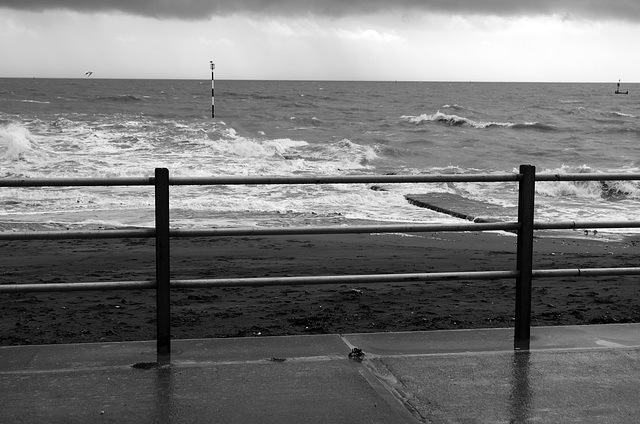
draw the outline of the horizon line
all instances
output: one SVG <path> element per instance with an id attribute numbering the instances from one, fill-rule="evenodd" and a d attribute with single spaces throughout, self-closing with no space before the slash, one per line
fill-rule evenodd
<path id="1" fill-rule="evenodd" d="M 268 81 L 291 82 L 352 82 L 375 83 L 511 83 L 534 84 L 617 84 L 621 79 L 610 81 L 545 81 L 523 80 L 407 80 L 349 79 L 306 79 L 292 78 L 294 79 L 280 78 L 267 79 L 261 78 L 216 78 L 215 81 Z M 141 80 L 194 81 L 210 81 L 210 78 L 158 78 L 136 77 L 65 77 L 40 77 L 34 76 L 28 77 L 4 76 L 0 76 L 0 79 L 67 79 L 90 80 Z M 621 82 L 621 84 L 638 84 L 639 82 L 633 81 Z"/>

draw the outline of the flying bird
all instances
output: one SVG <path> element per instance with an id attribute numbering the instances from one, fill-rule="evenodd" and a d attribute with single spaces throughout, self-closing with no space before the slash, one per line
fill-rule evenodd
<path id="1" fill-rule="evenodd" d="M 89 71 L 84 74 L 88 77 L 89 77 L 94 73 L 91 71 Z"/>

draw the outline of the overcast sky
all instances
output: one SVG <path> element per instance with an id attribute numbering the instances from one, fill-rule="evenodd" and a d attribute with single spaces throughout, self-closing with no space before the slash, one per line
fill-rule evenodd
<path id="1" fill-rule="evenodd" d="M 0 77 L 84 77 L 85 72 L 93 71 L 92 78 L 169 78 L 210 79 L 209 60 L 216 62 L 216 79 L 396 80 L 442 81 L 530 81 L 609 82 L 613 81 L 640 82 L 640 1 L 636 0 L 99 0 L 0 0 Z"/>

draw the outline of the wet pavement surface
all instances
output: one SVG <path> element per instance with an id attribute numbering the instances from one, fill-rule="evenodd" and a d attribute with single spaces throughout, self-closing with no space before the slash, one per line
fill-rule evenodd
<path id="1" fill-rule="evenodd" d="M 487 329 L 419 332 L 185 340 L 173 340 L 171 356 L 157 356 L 155 342 L 0 347 L 0 423 L 90 423 L 94 422 L 177 423 L 223 422 L 228 423 L 523 423 L 627 423 L 640 416 L 640 324 L 602 325 L 533 328 L 530 351 L 513 351 L 513 329 Z"/>

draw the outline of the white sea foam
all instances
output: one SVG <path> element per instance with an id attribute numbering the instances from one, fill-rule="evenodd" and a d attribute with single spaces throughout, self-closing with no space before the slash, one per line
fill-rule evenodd
<path id="1" fill-rule="evenodd" d="M 24 154 L 34 149 L 35 138 L 27 128 L 21 124 L 12 122 L 6 125 L 0 125 L 0 156 L 8 160 L 12 161 L 24 159 Z"/>
<path id="2" fill-rule="evenodd" d="M 319 86 L 308 82 L 225 82 L 220 110 L 224 120 L 209 118 L 207 85 L 188 81 L 166 83 L 145 81 L 112 81 L 102 86 L 83 81 L 56 81 L 56 92 L 32 93 L 33 81 L 25 80 L 12 89 L 14 101 L 4 102 L 0 118 L 0 159 L 3 178 L 86 177 L 150 177 L 156 167 L 168 167 L 172 176 L 201 177 L 224 176 L 296 176 L 385 174 L 499 174 L 514 171 L 521 162 L 536 165 L 537 173 L 638 172 L 636 135 L 640 133 L 640 106 L 624 103 L 610 95 L 594 96 L 595 85 L 569 86 L 534 84 L 518 86 L 514 97 L 514 85 L 327 83 L 319 96 Z M 340 223 L 350 220 L 401 222 L 440 222 L 458 219 L 410 205 L 403 196 L 410 193 L 446 193 L 505 207 L 505 219 L 517 204 L 517 183 L 381 184 L 378 191 L 361 184 L 275 186 L 172 187 L 172 226 L 266 225 L 321 222 Z M 153 224 L 153 188 L 143 187 L 22 189 L 12 188 L 0 189 L 0 219 L 23 220 L 44 225 L 116 226 Z M 536 219 L 632 219 L 640 203 L 640 190 L 637 182 L 537 182 Z M 35 105 L 19 101 L 35 94 L 52 103 Z M 34 88 L 46 91 L 55 86 L 49 85 Z"/>
<path id="3" fill-rule="evenodd" d="M 638 182 L 621 180 L 623 181 L 573 181 L 539 182 L 536 185 L 536 191 L 538 194 L 550 197 L 561 198 L 568 196 L 572 198 L 587 199 L 619 200 L 630 199 L 640 199 L 640 185 Z M 556 175 L 588 173 L 603 173 L 603 171 L 596 171 L 585 165 L 577 167 L 564 165 L 559 168 L 543 170 L 538 173 L 544 174 L 552 174 Z"/>
<path id="4" fill-rule="evenodd" d="M 46 101 L 39 101 L 33 100 L 26 99 L 22 100 L 19 101 L 26 103 L 44 104 L 50 104 L 50 102 Z"/>
<path id="5" fill-rule="evenodd" d="M 631 114 L 620 112 L 613 111 L 615 112 L 610 112 L 610 114 L 615 116 L 627 118 L 637 118 L 639 117 Z"/>
<path id="6" fill-rule="evenodd" d="M 276 155 L 281 156 L 291 149 L 309 144 L 307 142 L 288 139 L 263 139 L 261 140 L 235 136 L 229 140 L 222 139 L 218 140 L 215 144 L 210 147 L 222 155 L 232 155 L 244 157 L 270 157 Z"/>
<path id="7" fill-rule="evenodd" d="M 515 123 L 507 122 L 495 122 L 477 121 L 456 115 L 445 114 L 439 111 L 436 113 L 431 115 L 425 114 L 418 116 L 402 116 L 401 118 L 415 124 L 419 124 L 425 122 L 436 122 L 453 126 L 471 127 L 473 128 L 482 129 L 490 127 L 510 127 L 515 125 Z"/>

